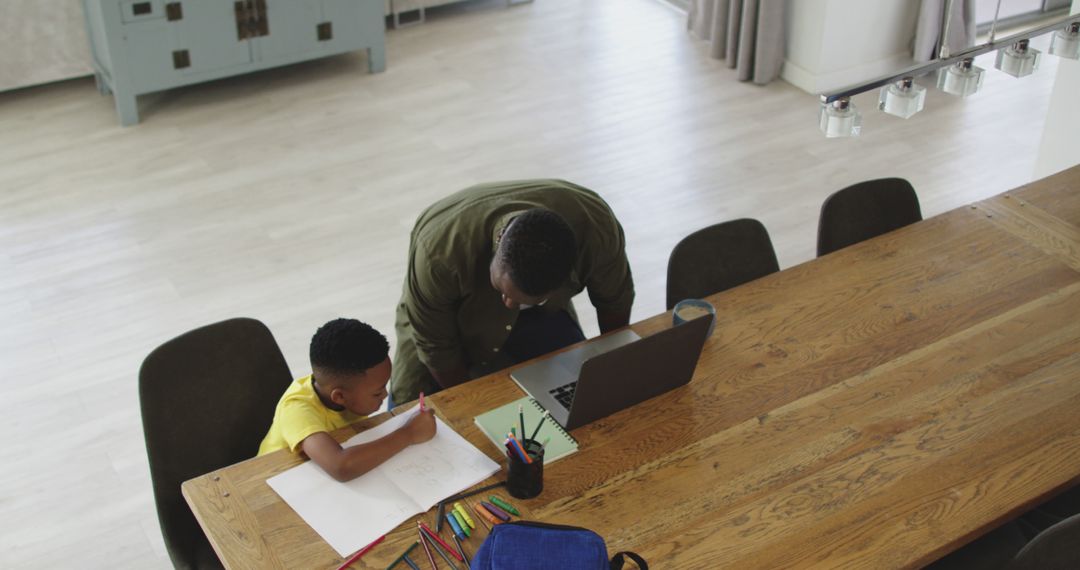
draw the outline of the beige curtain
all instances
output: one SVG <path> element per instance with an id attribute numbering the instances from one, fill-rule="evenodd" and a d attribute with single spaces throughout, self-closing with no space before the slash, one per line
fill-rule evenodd
<path id="1" fill-rule="evenodd" d="M 913 50 L 913 58 L 920 62 L 930 61 L 937 58 L 942 44 L 941 37 L 947 0 L 922 0 L 919 13 Z M 952 13 L 946 38 L 950 53 L 954 54 L 958 51 L 974 45 L 976 38 L 976 27 L 975 0 L 953 0 Z"/>
<path id="2" fill-rule="evenodd" d="M 765 84 L 779 76 L 784 56 L 784 24 L 786 0 L 690 0 L 688 28 L 694 36 L 710 42 L 710 56 L 726 60 L 728 66 L 737 70 L 739 80 Z"/>

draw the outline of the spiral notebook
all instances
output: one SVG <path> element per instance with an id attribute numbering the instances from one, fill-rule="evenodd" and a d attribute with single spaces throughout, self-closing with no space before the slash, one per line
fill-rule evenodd
<path id="1" fill-rule="evenodd" d="M 503 444 L 510 429 L 514 428 L 516 432 L 520 432 L 518 406 L 522 405 L 527 436 L 531 436 L 544 413 L 544 408 L 530 397 L 525 397 L 484 413 L 474 418 L 475 423 L 496 446 L 500 452 L 505 452 L 506 448 Z M 551 463 L 578 450 L 578 442 L 555 421 L 549 417 L 543 423 L 536 437 L 536 441 L 543 442 L 549 438 L 544 454 L 544 463 Z"/>

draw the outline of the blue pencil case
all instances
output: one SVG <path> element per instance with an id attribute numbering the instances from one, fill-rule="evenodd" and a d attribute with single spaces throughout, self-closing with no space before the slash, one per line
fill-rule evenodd
<path id="1" fill-rule="evenodd" d="M 632 559 L 641 570 L 648 570 L 648 566 L 640 556 L 631 552 L 620 552 L 609 560 L 605 542 L 597 533 L 583 528 L 526 521 L 515 521 L 494 526 L 488 536 L 477 551 L 471 563 L 472 570 L 619 570 L 623 567 L 625 558 Z"/>

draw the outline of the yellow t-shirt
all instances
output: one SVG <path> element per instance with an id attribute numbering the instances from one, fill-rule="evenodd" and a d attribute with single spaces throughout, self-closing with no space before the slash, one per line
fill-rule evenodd
<path id="1" fill-rule="evenodd" d="M 340 412 L 327 408 L 318 397 L 312 385 L 312 375 L 294 381 L 285 392 L 277 405 L 272 425 L 260 446 L 258 455 L 262 455 L 286 448 L 295 452 L 303 440 L 314 433 L 333 431 L 359 421 L 366 417 L 345 410 Z"/>

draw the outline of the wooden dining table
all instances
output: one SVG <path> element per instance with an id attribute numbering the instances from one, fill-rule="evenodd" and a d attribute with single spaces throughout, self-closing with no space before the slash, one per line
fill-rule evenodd
<path id="1" fill-rule="evenodd" d="M 514 501 L 526 519 L 590 528 L 603 536 L 610 551 L 634 550 L 659 569 L 736 568 L 904 568 L 924 566 L 1080 481 L 1080 166 L 1009 192 L 959 208 L 707 298 L 717 309 L 717 321 L 690 384 L 573 431 L 580 451 L 545 467 L 543 493 L 535 499 Z M 222 561 L 230 568 L 334 568 L 343 561 L 265 482 L 304 459 L 283 451 L 230 466 L 183 483 L 183 493 Z M 435 394 L 428 400 L 447 424 L 496 461 L 506 460 L 474 424 L 473 417 L 524 395 L 505 370 Z M 410 518 L 352 567 L 384 568 L 416 539 L 416 523 Z M 672 326 L 670 312 L 631 325 L 642 337 Z M 334 434 L 341 440 L 389 417 L 385 414 Z M 464 542 L 471 555 L 482 541 L 484 531 Z M 434 509 L 417 517 L 433 525 Z M 485 483 L 505 478 L 505 470 Z"/>

